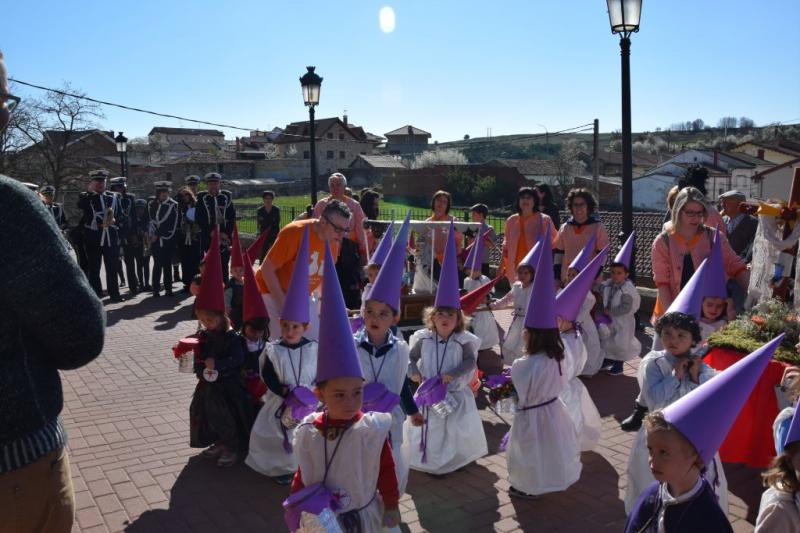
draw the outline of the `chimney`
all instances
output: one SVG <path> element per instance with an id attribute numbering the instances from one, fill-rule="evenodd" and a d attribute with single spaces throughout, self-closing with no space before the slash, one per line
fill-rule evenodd
<path id="1" fill-rule="evenodd" d="M 347 128 L 349 126 L 348 122 L 348 118 L 346 110 L 345 109 L 345 113 L 343 115 L 342 121 Z"/>

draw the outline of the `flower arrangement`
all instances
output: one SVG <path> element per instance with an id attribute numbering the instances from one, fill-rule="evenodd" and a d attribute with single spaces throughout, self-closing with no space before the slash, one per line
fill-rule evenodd
<path id="1" fill-rule="evenodd" d="M 709 346 L 730 349 L 748 353 L 757 349 L 781 333 L 787 334 L 775 353 L 774 359 L 796 365 L 800 364 L 800 356 L 795 347 L 800 340 L 800 317 L 791 306 L 779 300 L 773 298 L 760 303 L 723 328 L 711 335 L 708 340 Z"/>
<path id="2" fill-rule="evenodd" d="M 507 399 L 516 399 L 516 391 L 511 380 L 510 369 L 506 369 L 500 374 L 490 376 L 484 381 L 489 392 L 488 395 L 489 400 L 492 404 L 496 404 L 501 401 Z"/>

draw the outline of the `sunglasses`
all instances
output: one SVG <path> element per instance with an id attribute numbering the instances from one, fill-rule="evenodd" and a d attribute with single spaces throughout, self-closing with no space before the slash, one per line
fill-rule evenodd
<path id="1" fill-rule="evenodd" d="M 341 234 L 347 233 L 349 231 L 348 228 L 339 226 L 332 222 L 330 218 L 326 216 L 323 217 L 330 226 L 334 229 L 336 233 Z"/>
<path id="2" fill-rule="evenodd" d="M 20 104 L 21 98 L 10 94 L 8 94 L 2 99 L 2 103 L 6 105 L 4 106 L 8 109 L 9 113 L 13 112 L 15 108 Z"/>

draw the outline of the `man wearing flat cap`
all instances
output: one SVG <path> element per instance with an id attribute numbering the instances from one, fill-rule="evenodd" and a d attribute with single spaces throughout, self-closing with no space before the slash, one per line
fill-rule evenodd
<path id="1" fill-rule="evenodd" d="M 135 230 L 135 196 L 127 191 L 127 182 L 125 177 L 116 177 L 109 180 L 109 186 L 112 191 L 118 194 L 121 216 L 118 222 L 119 232 L 129 289 L 132 295 L 136 295 L 139 291 L 136 272 L 135 259 L 136 252 L 133 243 L 132 235 Z"/>
<path id="2" fill-rule="evenodd" d="M 747 199 L 745 194 L 737 190 L 732 190 L 718 196 L 723 208 L 723 220 L 726 225 L 728 240 L 734 252 L 745 260 L 748 264 L 752 257 L 752 246 L 757 228 L 758 224 L 757 218 L 748 214 L 739 211 L 740 205 Z"/>
<path id="3" fill-rule="evenodd" d="M 221 174 L 214 172 L 210 172 L 203 177 L 207 185 L 207 191 L 200 192 L 197 197 L 196 214 L 196 220 L 201 229 L 201 238 L 203 254 L 207 251 L 211 241 L 211 236 L 213 228 L 219 225 L 221 247 L 221 255 L 223 274 L 223 280 L 227 283 L 229 271 L 230 248 L 231 240 L 236 214 L 231 192 L 220 188 Z"/>
<path id="4" fill-rule="evenodd" d="M 88 263 L 89 281 L 97 296 L 102 298 L 102 285 L 100 279 L 101 261 L 106 274 L 106 288 L 112 302 L 119 302 L 123 301 L 119 293 L 118 278 L 119 252 L 119 231 L 118 223 L 122 215 L 117 194 L 106 190 L 106 180 L 109 174 L 107 170 L 96 170 L 89 173 L 90 183 L 88 192 L 79 196 L 78 207 L 84 212 L 82 217 L 84 245 Z"/>
<path id="5" fill-rule="evenodd" d="M 54 201 L 55 193 L 55 187 L 51 185 L 46 185 L 41 187 L 39 193 L 45 206 L 51 213 L 57 225 L 62 232 L 65 232 L 68 228 L 68 223 L 66 215 L 62 205 Z"/>
<path id="6" fill-rule="evenodd" d="M 159 297 L 160 283 L 163 272 L 164 290 L 166 296 L 173 296 L 173 289 L 172 260 L 176 246 L 176 236 L 180 219 L 178 203 L 169 196 L 171 182 L 167 181 L 155 181 L 156 199 L 149 204 L 151 253 L 154 261 L 152 280 L 153 297 Z"/>
<path id="7" fill-rule="evenodd" d="M 198 194 L 198 186 L 200 182 L 199 176 L 195 175 L 190 175 L 185 177 L 184 182 L 186 187 L 190 189 L 196 198 Z"/>

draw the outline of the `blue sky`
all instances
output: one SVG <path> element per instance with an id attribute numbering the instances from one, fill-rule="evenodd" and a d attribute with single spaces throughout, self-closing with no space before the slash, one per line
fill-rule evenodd
<path id="1" fill-rule="evenodd" d="M 298 78 L 312 64 L 324 79 L 318 118 L 348 113 L 351 121 L 379 135 L 409 123 L 432 133 L 433 139 L 444 141 L 485 135 L 489 127 L 494 135 L 553 131 L 599 120 L 602 132 L 620 128 L 620 69 L 618 37 L 611 35 L 604 0 L 470 2 L 463 0 L 376 2 L 365 0 L 285 2 L 231 0 L 226 2 L 198 1 L 70 2 L 46 0 L 5 4 L 0 42 L 12 77 L 53 88 L 66 81 L 96 98 L 203 120 L 264 129 L 306 119 Z M 720 116 L 750 116 L 760 125 L 772 122 L 800 122 L 800 54 L 797 47 L 800 24 L 799 0 L 644 0 L 641 31 L 632 37 L 632 104 L 634 132 L 699 118 L 715 125 Z M 124 131 L 130 137 L 146 135 L 152 126 L 199 127 L 192 124 L 105 107 L 105 128 Z M 377 20 L 381 6 L 392 6 L 397 16 L 393 33 L 382 33 Z M 21 95 L 37 96 L 38 91 L 20 90 Z M 247 133 L 225 130 L 229 138 Z"/>

